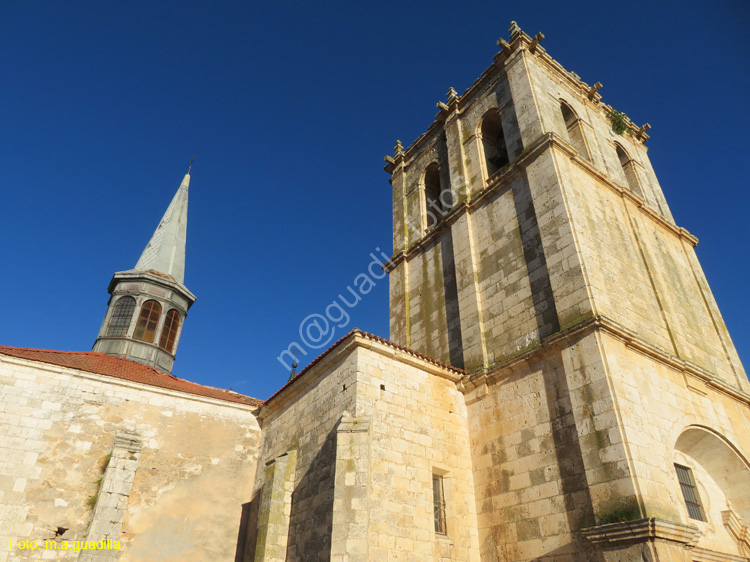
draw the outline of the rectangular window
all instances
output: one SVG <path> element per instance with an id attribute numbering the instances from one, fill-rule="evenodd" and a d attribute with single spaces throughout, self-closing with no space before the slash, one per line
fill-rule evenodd
<path id="1" fill-rule="evenodd" d="M 445 497 L 444 492 L 443 477 L 439 475 L 433 475 L 433 492 L 434 514 L 434 527 L 436 533 L 446 535 L 447 531 L 445 509 Z"/>
<path id="2" fill-rule="evenodd" d="M 693 476 L 691 469 L 682 465 L 674 464 L 675 468 L 685 502 L 690 518 L 701 521 L 706 521 L 705 516 L 700 501 L 697 488 Z"/>

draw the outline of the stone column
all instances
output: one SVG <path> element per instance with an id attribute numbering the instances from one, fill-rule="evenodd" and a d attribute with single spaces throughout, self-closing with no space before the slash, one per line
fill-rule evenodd
<path id="1" fill-rule="evenodd" d="M 345 412 L 342 417 L 337 429 L 334 504 L 331 547 L 331 562 L 368 562 L 368 536 L 369 508 L 368 499 L 370 479 L 370 420 L 366 417 L 356 418 Z"/>

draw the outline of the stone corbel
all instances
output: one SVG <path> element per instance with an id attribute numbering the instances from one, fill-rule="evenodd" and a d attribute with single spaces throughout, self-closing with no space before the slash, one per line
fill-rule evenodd
<path id="1" fill-rule="evenodd" d="M 508 55 L 510 55 L 512 51 L 512 49 L 510 45 L 507 41 L 502 38 L 501 38 L 497 40 L 497 45 L 502 49 L 500 50 Z"/>
<path id="2" fill-rule="evenodd" d="M 644 142 L 649 139 L 649 135 L 646 134 L 647 131 L 651 129 L 651 124 L 647 123 L 645 124 L 639 128 L 635 135 L 636 138 L 642 142 Z"/>
<path id="3" fill-rule="evenodd" d="M 535 36 L 532 40 L 529 46 L 529 51 L 533 54 L 537 49 L 539 45 L 539 44 L 545 37 L 543 33 L 539 32 Z M 543 49 L 539 48 L 540 52 L 543 52 Z"/>
<path id="4" fill-rule="evenodd" d="M 590 101 L 597 102 L 601 99 L 601 95 L 598 94 L 598 92 L 603 86 L 601 82 L 597 82 L 592 86 L 591 86 L 587 93 L 587 97 Z"/>

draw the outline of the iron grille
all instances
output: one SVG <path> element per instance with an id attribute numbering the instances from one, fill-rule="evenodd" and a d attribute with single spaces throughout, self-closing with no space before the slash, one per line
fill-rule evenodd
<path id="1" fill-rule="evenodd" d="M 700 501 L 697 488 L 694 481 L 691 469 L 682 465 L 674 464 L 687 509 L 690 518 L 701 521 L 706 521 Z"/>

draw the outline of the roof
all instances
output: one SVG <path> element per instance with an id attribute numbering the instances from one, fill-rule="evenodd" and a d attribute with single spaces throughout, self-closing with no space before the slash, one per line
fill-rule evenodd
<path id="1" fill-rule="evenodd" d="M 97 352 L 58 351 L 0 346 L 0 354 L 70 368 L 161 388 L 230 402 L 254 406 L 261 405 L 264 401 L 227 390 L 198 384 L 167 374 L 147 365 Z"/>
<path id="2" fill-rule="evenodd" d="M 293 378 L 292 378 L 273 395 L 265 401 L 265 405 L 270 402 L 288 387 L 307 373 L 311 369 L 344 342 L 355 334 L 365 338 L 385 345 L 401 351 L 444 369 L 452 371 L 460 375 L 468 376 L 468 373 L 462 369 L 443 363 L 432 358 L 383 338 L 354 328 L 354 329 L 339 339 L 329 348 L 312 361 L 301 371 Z"/>
<path id="3" fill-rule="evenodd" d="M 190 175 L 186 174 L 182 182 L 134 269 L 138 271 L 155 271 L 175 280 L 180 284 L 184 284 L 185 257 L 188 202 L 188 194 Z"/>

